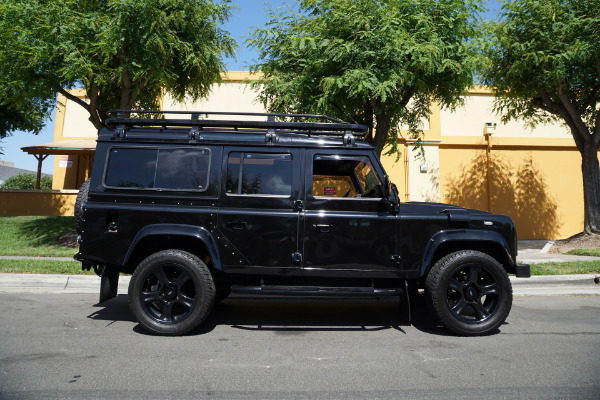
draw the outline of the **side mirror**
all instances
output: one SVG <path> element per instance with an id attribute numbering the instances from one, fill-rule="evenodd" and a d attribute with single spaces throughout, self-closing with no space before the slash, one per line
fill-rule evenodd
<path id="1" fill-rule="evenodd" d="M 388 175 L 385 175 L 383 184 L 384 194 L 385 198 L 389 199 L 393 192 L 392 189 L 392 184 L 390 180 Z"/>
<path id="2" fill-rule="evenodd" d="M 397 196 L 397 190 L 394 184 L 390 180 L 388 175 L 385 175 L 383 184 L 384 198 L 387 205 L 388 212 L 396 215 L 399 211 L 399 206 Z"/>

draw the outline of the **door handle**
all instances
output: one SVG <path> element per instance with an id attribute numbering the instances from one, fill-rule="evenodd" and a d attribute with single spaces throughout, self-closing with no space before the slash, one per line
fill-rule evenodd
<path id="1" fill-rule="evenodd" d="M 246 228 L 247 226 L 247 222 L 241 221 L 231 221 L 226 223 L 229 228 L 233 228 L 235 230 L 242 230 Z"/>
<path id="2" fill-rule="evenodd" d="M 312 226 L 312 230 L 316 232 L 327 233 L 331 232 L 333 228 L 333 225 L 323 224 L 313 224 Z"/>

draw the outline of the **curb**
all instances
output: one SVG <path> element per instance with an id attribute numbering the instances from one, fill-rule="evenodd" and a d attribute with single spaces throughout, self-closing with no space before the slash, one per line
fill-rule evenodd
<path id="1" fill-rule="evenodd" d="M 509 277 L 513 288 L 513 295 L 518 296 L 536 296 L 540 295 L 545 296 L 600 296 L 600 276 L 589 274 L 583 274 L 579 275 L 561 275 L 533 276 L 529 278 L 523 278 Z"/>
<path id="2" fill-rule="evenodd" d="M 51 294 L 80 293 L 94 293 L 99 294 L 100 288 L 100 278 L 95 275 L 67 275 L 45 274 L 20 274 L 0 273 L 0 293 L 28 293 Z M 130 276 L 123 276 L 119 278 L 118 293 L 127 293 Z"/>

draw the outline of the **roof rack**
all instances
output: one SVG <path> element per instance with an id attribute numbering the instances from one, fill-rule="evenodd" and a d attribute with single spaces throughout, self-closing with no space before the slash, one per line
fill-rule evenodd
<path id="1" fill-rule="evenodd" d="M 323 115 L 301 114 L 230 112 L 185 111 L 143 110 L 133 110 L 116 109 L 107 111 L 107 115 L 117 115 L 107 119 L 107 126 L 116 128 L 118 137 L 125 138 L 127 128 L 150 126 L 166 128 L 173 127 L 190 127 L 190 140 L 201 140 L 200 131 L 206 128 L 233 128 L 236 133 L 245 133 L 241 129 L 261 129 L 268 130 L 265 134 L 265 142 L 278 142 L 278 136 L 276 130 L 284 130 L 288 133 L 304 134 L 309 136 L 342 136 L 344 144 L 353 146 L 356 139 L 363 140 L 368 128 L 364 125 L 349 123 Z M 243 116 L 265 116 L 267 121 L 253 120 L 219 120 L 205 119 L 210 115 Z M 305 119 L 320 119 L 328 122 L 321 122 L 276 121 L 276 118 Z M 162 115 L 164 118 L 130 118 L 128 114 L 149 114 Z M 187 116 L 189 118 L 165 118 L 164 115 Z"/>

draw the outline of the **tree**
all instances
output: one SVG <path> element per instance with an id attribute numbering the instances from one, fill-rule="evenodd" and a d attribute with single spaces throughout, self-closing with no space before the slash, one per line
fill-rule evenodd
<path id="1" fill-rule="evenodd" d="M 161 90 L 169 91 L 177 101 L 186 98 L 197 99 L 207 95 L 212 84 L 221 80 L 220 73 L 224 70 L 223 57 L 233 55 L 236 42 L 218 25 L 229 18 L 231 7 L 228 0 L 219 3 L 205 0 L 0 0 L 0 37 L 4 45 L 0 55 L 0 90 L 5 93 L 18 93 L 4 101 L 12 110 L 22 111 L 23 119 L 30 117 L 29 110 L 17 107 L 26 99 L 31 105 L 38 101 L 54 100 L 57 92 L 85 108 L 90 114 L 89 119 L 98 130 L 105 124 L 107 110 L 114 108 L 127 109 L 158 109 Z M 87 102 L 72 95 L 67 89 L 75 87 L 85 88 L 88 97 Z M 48 116 L 49 108 L 37 107 L 37 112 Z"/>
<path id="2" fill-rule="evenodd" d="M 36 183 L 37 179 L 34 174 L 29 174 L 25 173 L 23 174 L 19 174 L 8 178 L 0 185 L 0 189 L 10 189 L 15 190 L 32 189 L 36 189 Z M 52 176 L 43 176 L 40 181 L 40 189 L 44 189 L 49 190 L 52 188 Z"/>
<path id="3" fill-rule="evenodd" d="M 481 10 L 479 0 L 302 0 L 299 14 L 288 9 L 281 12 L 270 10 L 270 19 L 265 28 L 256 28 L 248 42 L 259 50 L 260 61 L 250 69 L 264 73 L 254 86 L 260 89 L 260 99 L 271 111 L 282 112 L 320 113 L 340 118 L 349 122 L 362 123 L 369 127 L 368 139 L 380 155 L 388 137 L 397 137 L 399 123 L 408 124 L 413 135 L 418 138 L 421 121 L 429 116 L 429 102 L 436 99 L 443 106 L 452 107 L 461 103 L 461 93 L 473 83 L 473 74 L 478 64 L 478 57 L 469 40 L 476 35 L 475 15 Z M 396 141 L 391 141 L 390 152 L 396 152 Z"/>
<path id="4" fill-rule="evenodd" d="M 582 167 L 584 194 L 584 230 L 585 234 L 600 233 L 600 171 L 598 157 L 598 150 L 600 143 L 600 113 L 598 108 L 600 101 L 600 0 L 511 0 L 503 3 L 501 21 L 491 25 L 489 39 L 484 49 L 490 63 L 484 74 L 484 81 L 494 88 L 496 96 L 495 109 L 502 114 L 503 121 L 520 118 L 532 125 L 553 121 L 561 121 L 568 127 L 582 156 Z"/>

